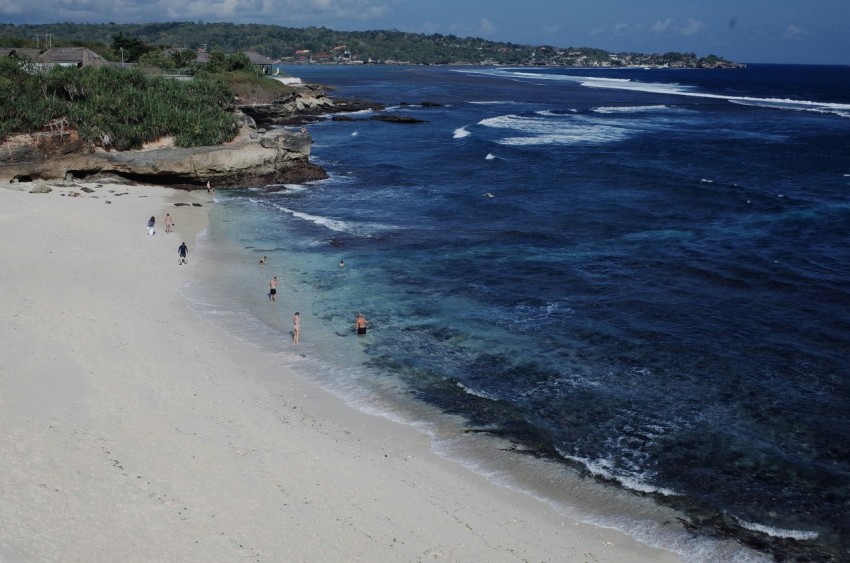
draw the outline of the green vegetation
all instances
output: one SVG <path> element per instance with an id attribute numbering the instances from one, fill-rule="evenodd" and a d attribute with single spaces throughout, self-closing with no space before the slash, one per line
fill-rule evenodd
<path id="1" fill-rule="evenodd" d="M 239 105 L 260 104 L 267 104 L 279 99 L 288 93 L 295 91 L 293 87 L 285 85 L 278 81 L 265 76 L 261 73 L 253 72 L 228 71 L 212 73 L 202 69 L 196 77 L 208 77 L 226 83 L 236 95 Z"/>
<path id="2" fill-rule="evenodd" d="M 34 72 L 28 62 L 4 57 L 0 62 L 0 140 L 17 133 L 30 133 L 45 130 L 61 122 L 79 131 L 82 138 L 91 145 L 123 150 L 140 148 L 144 143 L 172 135 L 177 146 L 185 147 L 215 145 L 231 140 L 238 133 L 238 121 L 231 110 L 235 94 L 225 82 L 203 74 L 190 81 L 148 76 L 140 71 L 108 66 L 93 68 L 55 67 L 43 72 Z"/>
<path id="3" fill-rule="evenodd" d="M 270 80 L 257 65 L 252 64 L 248 57 L 243 53 L 228 53 L 218 50 L 211 52 L 207 63 L 196 63 L 196 52 L 186 49 L 166 49 L 146 46 L 138 58 L 138 65 L 145 72 L 149 74 L 180 72 L 201 79 L 216 79 L 228 84 L 241 104 L 269 103 L 294 89 L 275 80 Z"/>
<path id="4" fill-rule="evenodd" d="M 735 66 L 728 61 L 712 55 L 706 59 L 675 53 L 648 55 L 629 53 L 613 54 L 603 50 L 584 47 L 531 46 L 473 38 L 462 38 L 451 35 L 410 33 L 394 30 L 351 32 L 334 31 L 323 27 L 295 28 L 258 24 L 169 22 L 138 24 L 57 24 L 23 25 L 0 24 L 0 46 L 16 45 L 37 35 L 52 34 L 53 45 L 111 44 L 118 38 L 126 54 L 133 51 L 134 40 L 150 46 L 187 48 L 193 51 L 203 47 L 209 52 L 216 50 L 231 53 L 247 50 L 255 50 L 274 59 L 293 60 L 305 59 L 315 62 L 349 61 L 378 62 L 401 62 L 415 64 L 571 65 L 575 66 L 667 64 L 694 67 Z M 121 53 L 112 49 L 108 60 L 120 60 Z M 92 48 L 105 57 L 102 51 Z"/>

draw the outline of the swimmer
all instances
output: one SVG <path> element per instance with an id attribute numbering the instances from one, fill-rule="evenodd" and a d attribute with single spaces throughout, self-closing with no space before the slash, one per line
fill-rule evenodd
<path id="1" fill-rule="evenodd" d="M 359 312 L 356 317 L 355 323 L 354 327 L 357 334 L 360 335 L 365 335 L 367 331 L 368 322 L 364 316 Z"/>

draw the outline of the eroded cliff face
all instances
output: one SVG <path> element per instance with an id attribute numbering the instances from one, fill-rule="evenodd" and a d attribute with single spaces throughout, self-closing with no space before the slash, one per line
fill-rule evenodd
<path id="1" fill-rule="evenodd" d="M 64 129 L 11 137 L 0 144 L 0 183 L 34 180 L 54 180 L 70 178 L 86 178 L 100 174 L 115 174 L 132 180 L 188 188 L 201 186 L 208 181 L 220 187 L 239 187 L 298 182 L 327 178 L 322 168 L 309 162 L 312 139 L 308 132 L 279 129 L 258 132 L 252 119 L 244 117 L 240 134 L 232 142 L 212 147 L 177 148 L 167 138 L 140 150 L 126 151 L 110 151 L 88 147 L 74 130 Z"/>

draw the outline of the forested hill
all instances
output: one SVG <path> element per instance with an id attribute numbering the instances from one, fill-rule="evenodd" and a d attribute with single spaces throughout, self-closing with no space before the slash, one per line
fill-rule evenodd
<path id="1" fill-rule="evenodd" d="M 435 34 L 429 35 L 396 31 L 341 32 L 322 27 L 294 28 L 257 24 L 205 23 L 172 22 L 137 24 L 78 24 L 66 23 L 31 25 L 0 24 L 0 47 L 45 47 L 48 40 L 52 46 L 87 46 L 109 58 L 115 57 L 108 47 L 118 35 L 135 39 L 149 45 L 230 52 L 254 50 L 275 60 L 321 62 L 392 62 L 418 64 L 568 65 L 574 66 L 661 65 L 698 67 L 737 66 L 727 60 L 711 55 L 700 57 L 693 53 L 640 54 L 636 53 L 614 53 L 592 48 L 537 45 L 533 46 Z M 107 48 L 110 53 L 101 53 L 99 46 Z"/>

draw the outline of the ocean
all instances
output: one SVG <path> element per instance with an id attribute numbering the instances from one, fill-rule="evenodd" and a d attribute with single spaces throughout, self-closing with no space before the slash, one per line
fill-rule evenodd
<path id="1" fill-rule="evenodd" d="M 398 124 L 369 120 L 372 112 L 354 113 L 349 121 L 321 120 L 307 127 L 314 140 L 311 159 L 331 175 L 320 182 L 230 191 L 219 185 L 209 227 L 198 242 L 204 283 L 185 292 L 198 313 L 364 411 L 416 426 L 429 435 L 435 451 L 501 483 L 543 499 L 568 516 L 620 529 L 646 542 L 678 551 L 688 561 L 850 560 L 850 67 L 757 65 L 738 70 L 537 68 L 304 65 L 281 69 L 308 82 L 330 85 L 336 97 L 367 99 L 388 105 L 384 113 L 420 118 L 424 124 Z M 291 344 L 292 314 L 302 316 L 301 344 Z M 368 318 L 368 334 L 353 334 L 356 313 Z M 267 298 L 270 277 L 280 278 L 277 303 Z"/>

